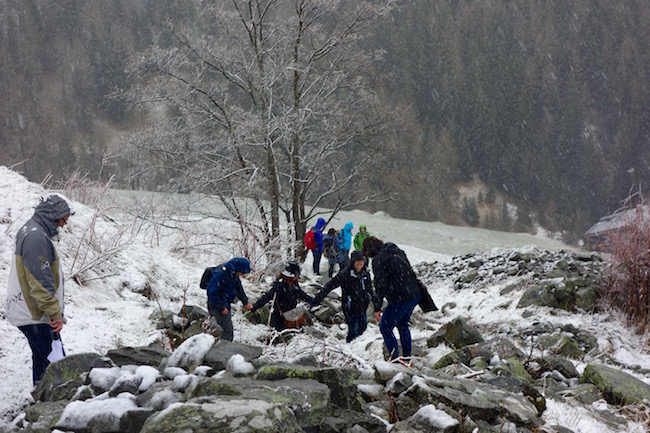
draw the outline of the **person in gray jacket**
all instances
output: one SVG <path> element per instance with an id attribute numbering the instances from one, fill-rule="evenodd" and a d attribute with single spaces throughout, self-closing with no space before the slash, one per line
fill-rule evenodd
<path id="1" fill-rule="evenodd" d="M 50 362 L 47 358 L 51 351 L 52 343 L 64 325 L 64 278 L 58 255 L 52 240 L 58 233 L 58 228 L 64 226 L 72 213 L 64 197 L 57 194 L 52 194 L 42 198 L 33 215 L 21 228 L 16 235 L 16 245 L 7 287 L 6 314 L 7 320 L 25 335 L 32 351 L 33 371 L 33 380 L 34 384 L 39 380 Z"/>

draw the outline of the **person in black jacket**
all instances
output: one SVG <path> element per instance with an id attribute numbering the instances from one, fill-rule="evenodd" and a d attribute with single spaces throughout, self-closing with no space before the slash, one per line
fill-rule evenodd
<path id="1" fill-rule="evenodd" d="M 362 334 L 367 329 L 367 322 L 366 311 L 370 301 L 372 300 L 375 312 L 381 311 L 381 304 L 374 292 L 370 275 L 365 264 L 365 258 L 359 250 L 352 253 L 350 265 L 344 268 L 319 291 L 314 298 L 314 305 L 320 304 L 325 297 L 335 288 L 341 287 L 342 291 L 342 309 L 348 328 L 348 333 L 346 341 L 350 342 Z"/>
<path id="2" fill-rule="evenodd" d="M 287 264 L 284 270 L 278 276 L 275 282 L 273 282 L 271 289 L 253 304 L 252 312 L 267 304 L 269 301 L 274 300 L 272 307 L 271 322 L 271 326 L 278 331 L 283 331 L 286 327 L 282 314 L 297 307 L 299 298 L 312 305 L 313 298 L 300 288 L 298 281 L 300 274 L 300 266 L 295 260 L 291 260 Z"/>
<path id="3" fill-rule="evenodd" d="M 421 299 L 422 295 L 419 283 L 404 252 L 393 243 L 384 243 L 373 235 L 363 241 L 362 252 L 364 256 L 372 258 L 372 268 L 375 279 L 374 283 L 378 299 L 383 302 L 386 297 L 388 304 L 382 314 L 376 310 L 375 315 L 391 360 L 400 360 L 410 366 L 411 346 L 411 336 L 409 326 L 409 320 L 414 309 Z M 402 351 L 402 358 L 400 358 L 398 344 L 393 332 L 394 327 L 398 329 Z"/>

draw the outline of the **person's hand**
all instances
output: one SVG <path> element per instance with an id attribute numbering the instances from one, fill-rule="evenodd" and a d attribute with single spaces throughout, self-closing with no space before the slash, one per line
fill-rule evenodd
<path id="1" fill-rule="evenodd" d="M 378 311 L 374 313 L 374 316 L 377 322 L 379 323 L 381 319 L 381 313 L 382 312 Z"/>
<path id="2" fill-rule="evenodd" d="M 249 311 L 253 310 L 253 305 L 250 303 L 249 303 L 245 305 L 245 309 L 248 311 Z"/>
<path id="3" fill-rule="evenodd" d="M 227 315 L 229 312 L 228 308 L 224 308 L 221 312 L 223 315 Z"/>
<path id="4" fill-rule="evenodd" d="M 50 325 L 52 329 L 53 332 L 57 333 L 61 331 L 63 326 L 63 319 L 61 318 L 57 318 L 59 319 L 51 319 L 50 321 Z"/>

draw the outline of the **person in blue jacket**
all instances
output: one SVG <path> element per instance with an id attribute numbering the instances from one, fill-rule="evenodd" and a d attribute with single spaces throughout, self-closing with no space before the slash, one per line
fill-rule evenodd
<path id="1" fill-rule="evenodd" d="M 352 222 L 347 222 L 344 226 L 339 233 L 343 241 L 342 244 L 341 250 L 344 257 L 344 261 L 343 266 L 345 267 L 349 265 L 349 255 L 352 244 L 353 237 L 352 230 L 354 226 Z"/>
<path id="2" fill-rule="evenodd" d="M 223 330 L 221 338 L 229 341 L 233 341 L 233 330 L 231 308 L 231 304 L 236 297 L 242 302 L 247 310 L 251 310 L 253 307 L 245 293 L 241 283 L 240 277 L 245 275 L 251 272 L 250 263 L 247 258 L 237 257 L 216 268 L 213 272 L 207 288 L 208 304 L 208 310 L 210 315 L 214 317 L 217 323 Z"/>
<path id="3" fill-rule="evenodd" d="M 324 218 L 318 218 L 316 225 L 312 227 L 314 234 L 315 248 L 311 250 L 313 257 L 313 269 L 314 275 L 320 275 L 320 262 L 324 250 L 322 229 L 323 230 L 327 223 Z"/>

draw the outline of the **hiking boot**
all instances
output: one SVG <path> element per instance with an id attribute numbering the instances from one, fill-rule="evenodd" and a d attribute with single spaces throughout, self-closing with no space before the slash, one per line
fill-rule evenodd
<path id="1" fill-rule="evenodd" d="M 408 368 L 413 368 L 413 364 L 411 358 L 409 357 L 399 357 L 397 360 L 399 363 L 400 364 Z"/>

